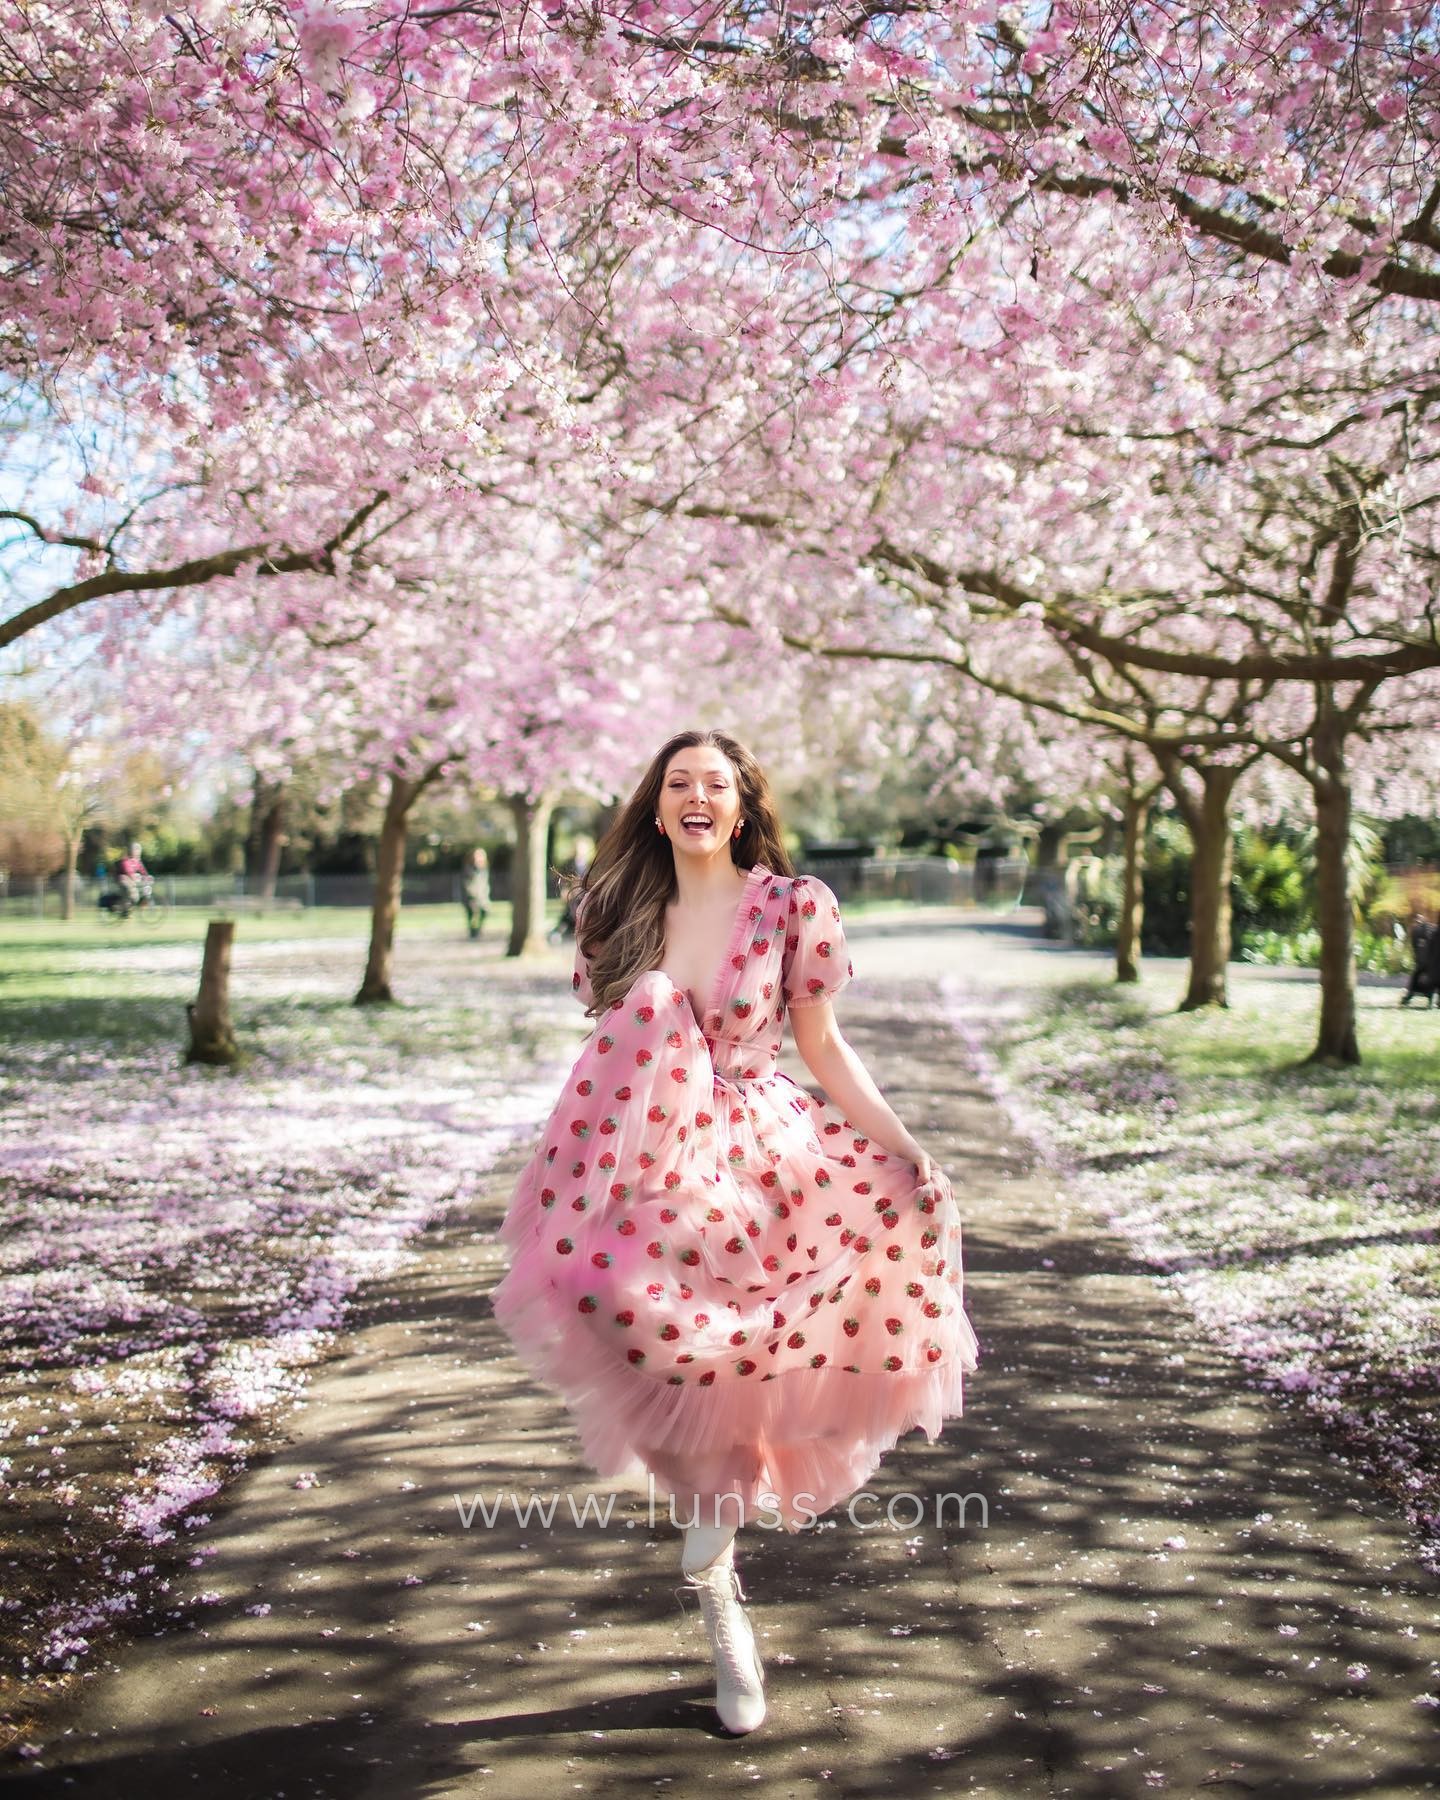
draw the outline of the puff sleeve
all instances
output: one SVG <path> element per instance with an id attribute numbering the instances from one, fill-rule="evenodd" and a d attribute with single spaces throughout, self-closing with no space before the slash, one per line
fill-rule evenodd
<path id="1" fill-rule="evenodd" d="M 789 899 L 782 983 L 786 1001 L 791 1008 L 814 1005 L 839 993 L 853 976 L 838 905 L 831 889 L 814 875 L 795 878 Z"/>

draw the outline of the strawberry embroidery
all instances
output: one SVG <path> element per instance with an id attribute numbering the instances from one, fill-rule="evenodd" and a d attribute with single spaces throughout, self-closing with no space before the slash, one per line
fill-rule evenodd
<path id="1" fill-rule="evenodd" d="M 598 1293 L 555 1292 L 556 1330 L 609 1308 L 636 1379 L 711 1388 L 741 1379 L 782 1381 L 797 1370 L 926 1372 L 956 1357 L 955 1327 L 963 1323 L 958 1273 L 938 1258 L 937 1195 L 916 1185 L 908 1164 L 877 1147 L 834 1107 L 776 1077 L 787 1002 L 825 999 L 852 973 L 838 907 L 824 883 L 796 877 L 751 887 L 747 922 L 737 927 L 702 1035 L 685 993 L 652 986 L 609 1004 L 608 1017 L 581 1051 L 534 1163 L 552 1184 L 530 1188 L 536 1219 L 563 1204 L 592 1235 L 550 1239 L 556 1256 L 584 1256 L 607 1280 Z M 914 1351 L 845 1364 L 815 1345 L 817 1320 L 833 1319 L 847 1342 L 914 1344 Z M 592 1059 L 610 1054 L 631 1079 L 611 1082 L 611 1111 L 589 1106 L 606 1084 Z M 800 1233 L 806 1203 L 823 1196 L 824 1232 Z M 609 1205 L 607 1238 L 616 1253 L 594 1249 L 596 1213 Z M 631 1105 L 643 1119 L 644 1149 L 622 1131 Z M 836 1280 L 828 1265 L 838 1241 L 848 1272 Z M 642 1247 L 646 1262 L 671 1262 L 676 1280 L 636 1262 Z M 761 1351 L 750 1306 L 769 1316 Z M 706 1340 L 739 1352 L 714 1364 Z M 570 1167 L 570 1190 L 552 1185 Z M 738 1270 L 753 1249 L 759 1268 Z M 956 1300 L 944 1301 L 947 1275 Z M 573 985 L 588 993 L 579 968 Z M 587 1352 L 576 1340 L 578 1367 Z"/>

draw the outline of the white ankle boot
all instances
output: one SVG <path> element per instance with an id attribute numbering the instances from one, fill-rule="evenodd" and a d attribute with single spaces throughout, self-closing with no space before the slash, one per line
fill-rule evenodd
<path id="1" fill-rule="evenodd" d="M 717 1675 L 716 1709 L 722 1723 L 734 1734 L 753 1732 L 763 1721 L 766 1713 L 762 1668 L 751 1625 L 741 1605 L 744 1593 L 730 1559 L 723 1557 L 697 1573 L 685 1573 L 686 1584 L 696 1591 L 715 1659 Z"/>

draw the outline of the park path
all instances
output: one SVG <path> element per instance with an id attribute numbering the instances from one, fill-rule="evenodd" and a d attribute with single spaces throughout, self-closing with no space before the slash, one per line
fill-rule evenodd
<path id="1" fill-rule="evenodd" d="M 742 1566 L 768 1670 L 771 1717 L 758 1735 L 733 1741 L 715 1727 L 703 1630 L 677 1598 L 678 1533 L 647 1525 L 643 1496 L 621 1500 L 609 1530 L 573 1527 L 562 1507 L 554 1530 L 461 1523 L 456 1495 L 606 1491 L 586 1477 L 561 1410 L 509 1361 L 486 1299 L 501 1269 L 493 1232 L 524 1148 L 498 1169 L 481 1206 L 426 1235 L 414 1265 L 369 1289 L 281 1444 L 237 1481 L 200 1542 L 216 1549 L 196 1583 L 222 1595 L 189 1628 L 127 1644 L 51 1726 L 40 1761 L 10 1779 L 20 1794 L 206 1795 L 208 1800 L 384 1797 L 714 1794 L 747 1784 L 767 1795 L 1030 1795 L 1125 1800 L 1132 1794 L 1403 1797 L 1440 1791 L 1433 1689 L 1440 1586 L 1414 1564 L 1404 1529 L 1294 1411 L 1247 1389 L 1234 1362 L 1205 1345 L 1152 1269 L 1059 1192 L 983 1089 L 933 996 L 937 973 L 973 983 L 1054 965 L 1030 924 L 936 914 L 852 927 L 859 979 L 840 1008 L 847 1031 L 897 1107 L 965 1185 L 968 1302 L 983 1346 L 966 1414 L 932 1447 L 916 1433 L 888 1457 L 873 1485 L 880 1494 L 984 1494 L 988 1526 L 971 1503 L 966 1527 L 860 1530 L 845 1520 L 796 1538 L 756 1529 L 742 1538 Z"/>

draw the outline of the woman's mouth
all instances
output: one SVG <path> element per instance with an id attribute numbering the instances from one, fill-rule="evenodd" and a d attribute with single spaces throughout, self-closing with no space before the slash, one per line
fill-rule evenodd
<path id="1" fill-rule="evenodd" d="M 686 834 L 695 836 L 702 835 L 712 828 L 713 821 L 705 815 L 697 814 L 682 815 L 681 824 Z"/>

